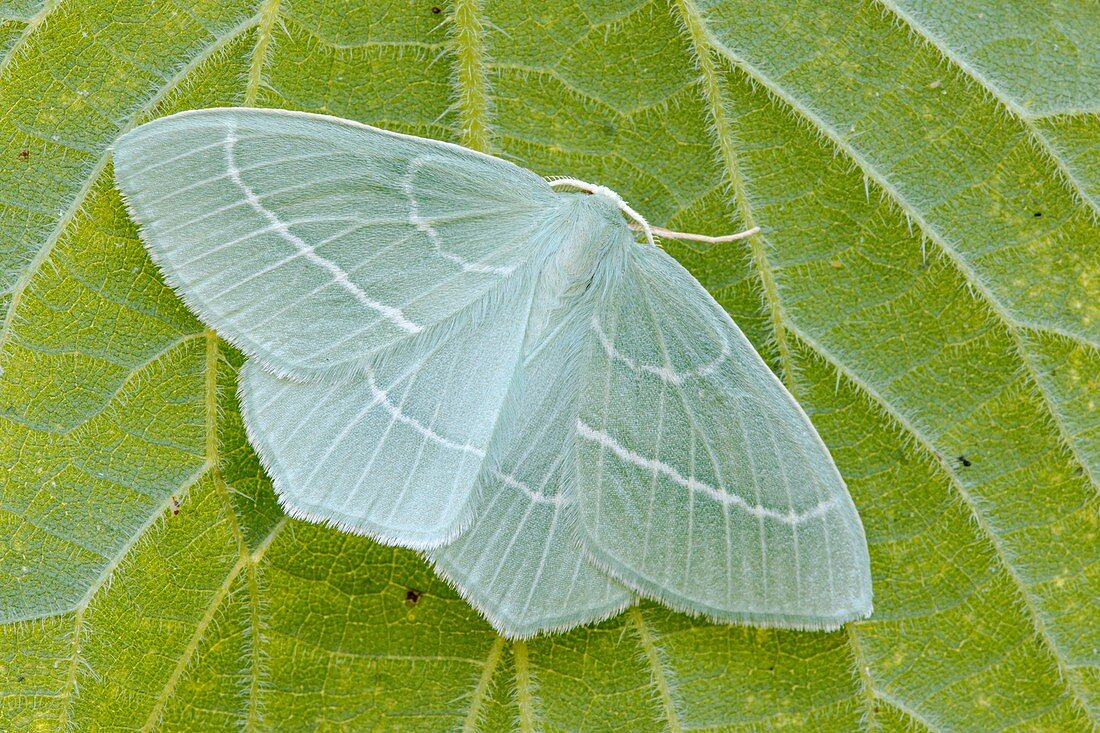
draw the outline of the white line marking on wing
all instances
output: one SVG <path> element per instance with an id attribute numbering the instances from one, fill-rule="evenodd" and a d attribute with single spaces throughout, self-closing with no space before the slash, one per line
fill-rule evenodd
<path id="1" fill-rule="evenodd" d="M 303 256 L 299 250 L 276 262 L 256 271 L 247 277 L 234 283 L 219 294 L 224 297 L 253 281 Z M 362 226 L 357 224 L 319 241 L 314 247 L 319 247 L 343 237 L 358 230 Z"/>
<path id="2" fill-rule="evenodd" d="M 633 372 L 647 372 L 655 375 L 667 383 L 679 386 L 690 378 L 707 376 L 715 372 L 720 366 L 731 354 L 730 345 L 723 336 L 721 353 L 711 361 L 699 368 L 681 372 L 677 372 L 669 365 L 659 367 L 649 364 L 640 364 L 628 356 L 618 351 L 602 328 L 596 316 L 592 316 L 592 327 L 609 359 L 622 362 Z"/>
<path id="3" fill-rule="evenodd" d="M 560 505 L 569 503 L 568 498 L 561 494 L 557 494 L 553 496 L 549 496 L 542 492 L 531 489 L 528 485 L 511 475 L 507 474 L 493 468 L 491 474 L 506 485 L 512 488 L 518 489 L 524 493 L 532 502 L 555 505 Z"/>
<path id="4" fill-rule="evenodd" d="M 473 445 L 458 443 L 438 434 L 417 420 L 402 413 L 399 408 L 388 399 L 388 393 L 380 388 L 374 378 L 373 371 L 367 371 L 367 377 L 369 386 L 372 392 L 373 398 L 372 404 L 380 404 L 398 421 L 408 425 L 416 431 L 437 444 L 453 450 L 471 453 L 479 458 L 485 458 L 485 451 Z"/>
<path id="5" fill-rule="evenodd" d="M 400 309 L 381 303 L 370 298 L 365 292 L 349 279 L 347 273 L 333 262 L 315 253 L 313 247 L 291 232 L 286 224 L 274 213 L 265 208 L 257 195 L 242 179 L 235 160 L 236 129 L 232 122 L 228 125 L 225 143 L 228 174 L 230 178 L 240 189 L 253 209 L 269 221 L 273 230 L 294 246 L 310 261 L 324 268 L 333 276 L 334 281 L 355 297 L 360 303 L 377 312 L 403 330 L 409 333 L 419 333 L 422 327 L 406 318 Z"/>
<path id="6" fill-rule="evenodd" d="M 419 204 L 413 190 L 413 177 L 425 159 L 421 157 L 412 160 L 403 179 L 403 188 L 409 203 L 410 211 L 408 221 L 419 230 L 428 236 L 438 254 L 448 260 L 460 266 L 464 271 L 469 272 L 507 276 L 514 272 L 515 266 L 499 267 L 470 262 L 455 254 L 444 249 L 440 240 L 438 232 L 432 225 L 429 220 L 421 216 L 419 212 Z"/>
<path id="7" fill-rule="evenodd" d="M 622 460 L 657 474 L 663 474 L 677 484 L 693 492 L 700 492 L 723 504 L 736 506 L 757 517 L 765 517 L 793 526 L 825 514 L 836 504 L 837 498 L 833 498 L 823 501 L 803 512 L 779 512 L 760 505 L 751 504 L 742 497 L 699 481 L 692 477 L 684 477 L 674 468 L 658 460 L 645 457 L 623 446 L 605 432 L 595 429 L 578 419 L 576 428 L 579 435 L 609 450 Z"/>

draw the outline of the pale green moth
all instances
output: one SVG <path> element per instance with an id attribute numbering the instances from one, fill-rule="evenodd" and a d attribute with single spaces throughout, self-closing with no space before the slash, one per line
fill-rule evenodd
<path id="1" fill-rule="evenodd" d="M 520 637 L 578 626 L 616 614 L 639 595 L 716 621 L 826 630 L 871 613 L 870 563 L 861 522 L 834 463 L 807 417 L 724 311 L 686 270 L 652 242 L 653 229 L 609 189 L 569 179 L 550 182 L 509 162 L 443 142 L 402 135 L 335 118 L 283 111 L 217 109 L 181 113 L 151 122 L 123 136 L 114 147 L 117 180 L 151 254 L 169 283 L 201 318 L 250 357 L 240 375 L 240 399 L 248 433 L 289 514 L 425 552 L 437 569 L 505 636 Z"/>

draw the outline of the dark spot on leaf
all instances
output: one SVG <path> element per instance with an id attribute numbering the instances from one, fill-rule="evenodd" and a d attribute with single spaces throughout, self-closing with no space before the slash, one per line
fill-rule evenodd
<path id="1" fill-rule="evenodd" d="M 1084 475 L 1084 468 L 1081 466 L 1077 466 L 1072 469 L 1072 475 L 1079 477 Z"/>
<path id="2" fill-rule="evenodd" d="M 173 516 L 180 514 L 180 504 L 176 497 L 172 496 L 170 500 L 170 505 Z"/>
<path id="3" fill-rule="evenodd" d="M 415 606 L 419 601 L 422 595 L 420 591 L 410 588 L 408 588 L 405 597 L 406 604 L 410 606 Z"/>
<path id="4" fill-rule="evenodd" d="M 434 14 L 439 14 L 443 11 L 442 10 L 439 6 L 432 6 L 431 11 Z"/>
<path id="5" fill-rule="evenodd" d="M 22 149 L 18 154 L 18 158 L 21 160 L 28 160 L 30 155 L 30 151 L 26 149 Z"/>
<path id="6" fill-rule="evenodd" d="M 960 464 L 964 467 L 970 467 L 973 463 L 964 455 L 960 455 L 957 460 L 958 460 Z"/>
<path id="7" fill-rule="evenodd" d="M 1036 212 L 1033 215 L 1034 218 L 1041 218 L 1042 216 L 1042 212 L 1040 211 Z"/>
<path id="8" fill-rule="evenodd" d="M 18 675 L 17 678 L 17 682 L 19 683 L 23 683 L 26 679 L 24 675 Z"/>

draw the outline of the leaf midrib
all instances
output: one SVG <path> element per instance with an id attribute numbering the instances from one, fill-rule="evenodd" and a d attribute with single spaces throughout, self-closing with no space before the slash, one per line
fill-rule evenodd
<path id="1" fill-rule="evenodd" d="M 263 81 L 263 72 L 272 38 L 274 26 L 279 17 L 280 0 L 263 0 L 257 15 L 258 21 L 258 27 L 257 40 L 253 50 L 244 100 L 244 106 L 255 106 L 257 96 Z"/>
<path id="2" fill-rule="evenodd" d="M 1014 334 L 1023 329 L 1059 335 L 1091 348 L 1100 348 L 1100 343 L 1078 334 L 1046 324 L 1017 320 L 1008 308 L 1000 301 L 966 258 L 959 253 L 907 198 L 834 128 L 797 98 L 757 68 L 720 41 L 708 30 L 707 43 L 797 116 L 808 122 L 826 138 L 838 151 L 853 162 L 863 175 L 881 189 L 906 217 L 911 219 L 926 239 L 937 246 L 944 256 L 963 277 L 967 284 L 982 296 L 983 301 L 1008 331 Z"/>
<path id="3" fill-rule="evenodd" d="M 630 620 L 634 625 L 644 657 L 651 671 L 651 680 L 662 707 L 669 733 L 683 733 L 684 728 L 679 719 L 674 698 L 674 688 L 661 660 L 656 638 L 638 605 L 633 605 L 627 612 Z"/>
<path id="4" fill-rule="evenodd" d="M 457 104 L 461 126 L 462 144 L 480 152 L 490 152 L 490 138 L 491 132 L 489 118 L 488 87 L 481 16 L 480 0 L 456 0 L 452 20 L 454 31 L 453 39 L 456 66 L 455 87 L 458 94 Z"/>

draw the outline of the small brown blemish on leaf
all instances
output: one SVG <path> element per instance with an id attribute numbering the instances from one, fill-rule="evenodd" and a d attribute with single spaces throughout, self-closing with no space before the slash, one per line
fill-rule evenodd
<path id="1" fill-rule="evenodd" d="M 173 516 L 179 515 L 180 511 L 180 502 L 173 495 L 170 499 L 170 505 Z"/>
<path id="2" fill-rule="evenodd" d="M 420 591 L 410 588 L 406 590 L 405 599 L 406 605 L 411 607 L 417 605 L 422 595 Z"/>
<path id="3" fill-rule="evenodd" d="M 30 152 L 26 149 L 22 149 L 18 154 L 18 158 L 23 161 L 28 160 L 30 156 Z"/>
<path id="4" fill-rule="evenodd" d="M 831 260 L 829 264 L 834 268 L 840 269 L 844 267 L 843 261 L 838 260 Z"/>
<path id="5" fill-rule="evenodd" d="M 1036 211 L 1038 212 L 1034 212 L 1033 217 L 1036 218 L 1041 218 L 1043 215 L 1041 211 Z"/>
<path id="6" fill-rule="evenodd" d="M 441 7 L 437 6 L 432 6 L 430 11 L 434 14 L 440 14 L 442 11 Z"/>
<path id="7" fill-rule="evenodd" d="M 972 465 L 972 461 L 968 459 L 965 455 L 959 455 L 957 459 L 962 466 L 963 467 L 969 467 Z"/>

